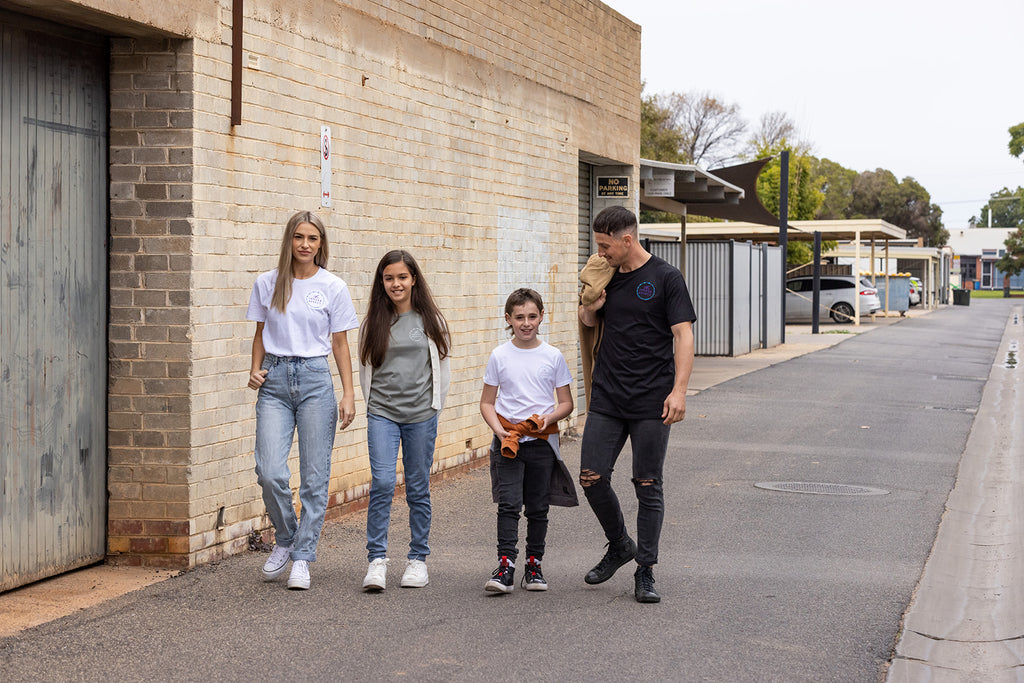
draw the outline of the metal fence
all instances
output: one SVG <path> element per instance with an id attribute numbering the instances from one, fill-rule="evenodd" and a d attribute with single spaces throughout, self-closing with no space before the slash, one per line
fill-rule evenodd
<path id="1" fill-rule="evenodd" d="M 757 348 L 769 348 L 780 344 L 782 339 L 782 256 L 780 247 L 731 241 L 688 242 L 686 246 L 686 263 L 687 283 L 697 314 L 694 330 L 696 354 L 706 356 L 736 356 L 745 354 Z M 680 262 L 680 246 L 678 242 L 647 241 L 650 252 L 678 267 Z"/>

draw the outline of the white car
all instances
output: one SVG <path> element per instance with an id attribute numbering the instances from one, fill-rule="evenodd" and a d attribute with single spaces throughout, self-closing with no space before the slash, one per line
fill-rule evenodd
<path id="1" fill-rule="evenodd" d="M 916 277 L 910 277 L 910 286 L 909 305 L 912 306 L 917 305 L 921 303 L 921 296 L 923 289 L 922 281 Z"/>
<path id="2" fill-rule="evenodd" d="M 860 298 L 860 315 L 867 315 L 882 308 L 876 288 L 865 278 L 856 279 L 852 276 L 843 276 L 829 275 L 820 277 L 820 306 L 819 319 L 826 313 L 837 323 L 851 323 L 854 319 L 854 296 L 858 291 Z M 811 322 L 812 316 L 813 276 L 802 276 L 787 280 L 786 305 L 786 323 L 797 322 Z M 859 282 L 859 289 L 855 287 Z"/>

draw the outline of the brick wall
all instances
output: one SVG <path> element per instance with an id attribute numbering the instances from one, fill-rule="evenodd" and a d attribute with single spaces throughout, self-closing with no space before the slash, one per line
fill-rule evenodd
<path id="1" fill-rule="evenodd" d="M 190 40 L 113 40 L 111 116 L 110 553 L 125 562 L 187 567 L 242 550 L 250 534 L 270 528 L 253 471 L 254 393 L 246 388 L 253 323 L 244 320 L 250 289 L 257 274 L 275 267 L 284 222 L 298 209 L 312 209 L 326 221 L 331 249 L 329 269 L 347 281 L 362 319 L 376 262 L 387 249 L 405 247 L 416 255 L 453 329 L 453 378 L 437 444 L 435 473 L 451 472 L 484 455 L 491 437 L 477 409 L 484 365 L 491 349 L 505 340 L 502 305 L 512 287 L 534 286 L 548 304 L 544 335 L 576 367 L 575 322 L 578 167 L 581 151 L 636 168 L 639 137 L 639 28 L 596 2 L 535 2 L 510 8 L 493 0 L 477 3 L 342 2 L 288 3 L 279 0 L 246 2 L 242 125 L 230 127 L 231 16 L 229 3 L 219 8 L 220 31 L 206 26 Z M 336 439 L 330 488 L 332 513 L 364 504 L 370 478 L 365 447 L 365 407 L 357 386 L 357 421 Z M 319 126 L 331 126 L 333 139 L 333 207 L 320 208 Z"/>
<path id="2" fill-rule="evenodd" d="M 110 280 L 108 461 L 109 469 L 108 550 L 115 561 L 158 566 L 188 566 L 191 385 L 190 349 L 192 173 L 192 87 L 190 43 L 185 41 L 120 39 L 112 41 L 110 95 Z"/>

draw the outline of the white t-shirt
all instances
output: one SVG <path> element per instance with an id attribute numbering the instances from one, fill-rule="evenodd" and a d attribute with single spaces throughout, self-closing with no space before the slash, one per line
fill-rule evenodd
<path id="1" fill-rule="evenodd" d="M 276 269 L 259 275 L 253 287 L 246 316 L 248 320 L 265 323 L 262 336 L 265 352 L 280 356 L 294 356 L 308 358 L 328 355 L 332 351 L 331 335 L 336 332 L 347 331 L 358 327 L 358 322 L 346 282 L 321 267 L 312 277 L 305 279 L 293 279 L 291 296 L 284 314 L 272 307 L 271 302 L 278 273 Z"/>
<path id="2" fill-rule="evenodd" d="M 492 351 L 485 370 L 484 383 L 498 388 L 495 406 L 497 413 L 513 423 L 521 422 L 534 414 L 540 415 L 550 413 L 555 407 L 555 388 L 571 385 L 572 379 L 566 361 L 558 349 L 544 342 L 532 349 L 520 349 L 509 340 Z"/>

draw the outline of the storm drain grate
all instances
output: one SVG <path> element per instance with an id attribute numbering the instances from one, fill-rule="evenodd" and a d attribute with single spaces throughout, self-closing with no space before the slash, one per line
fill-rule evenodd
<path id="1" fill-rule="evenodd" d="M 760 482 L 755 484 L 755 487 L 767 490 L 822 495 L 856 495 L 860 496 L 877 495 L 885 495 L 890 493 L 883 489 L 855 485 L 815 482 Z"/>

